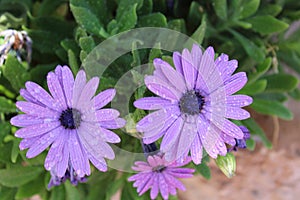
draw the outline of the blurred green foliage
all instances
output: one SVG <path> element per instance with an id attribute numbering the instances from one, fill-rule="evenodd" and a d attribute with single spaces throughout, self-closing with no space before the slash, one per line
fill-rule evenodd
<path id="1" fill-rule="evenodd" d="M 57 200 L 62 199 L 109 199 L 122 187 L 121 200 L 136 199 L 149 199 L 149 194 L 139 197 L 131 184 L 126 181 L 128 174 L 117 173 L 114 169 L 104 173 L 94 171 L 87 184 L 81 184 L 75 188 L 68 182 L 49 191 L 45 188 L 51 176 L 43 170 L 43 163 L 46 152 L 29 161 L 25 156 L 24 151 L 20 152 L 18 148 L 19 140 L 13 137 L 16 128 L 10 126 L 9 119 L 17 113 L 14 102 L 20 98 L 18 93 L 26 81 L 31 80 L 46 86 L 45 80 L 46 74 L 58 64 L 68 64 L 75 75 L 81 64 L 94 47 L 109 37 L 118 33 L 138 27 L 165 27 L 184 33 L 191 37 L 204 47 L 213 46 L 218 53 L 227 53 L 231 59 L 239 60 L 239 70 L 247 72 L 249 80 L 247 84 L 239 93 L 247 94 L 253 97 L 254 101 L 248 110 L 259 113 L 273 116 L 288 120 L 294 118 L 292 113 L 284 104 L 290 98 L 300 100 L 299 80 L 300 68 L 300 1 L 296 0 L 200 0 L 196 1 L 186 0 L 67 0 L 0 0 L 0 30 L 11 29 L 26 30 L 33 41 L 32 63 L 19 62 L 14 56 L 9 55 L 4 65 L 0 69 L 0 200 L 13 199 L 23 199 L 38 193 L 43 199 Z M 157 49 L 137 51 L 133 49 L 132 53 L 126 54 L 112 64 L 114 71 L 108 71 L 102 79 L 101 88 L 112 87 L 121 75 L 134 66 L 150 61 L 155 57 L 162 57 L 168 60 L 170 55 Z M 241 122 L 268 148 L 273 147 L 264 132 L 253 118 Z M 205 177 L 210 179 L 211 175 L 205 159 L 202 164 L 196 167 L 197 171 Z M 122 134 L 122 148 L 131 149 L 137 141 L 130 140 L 130 136 Z M 257 140 L 252 139 L 247 142 L 249 149 L 254 149 Z M 145 113 L 136 111 L 131 114 L 135 120 L 139 118 Z M 144 94 L 146 88 L 138 89 L 137 98 Z"/>

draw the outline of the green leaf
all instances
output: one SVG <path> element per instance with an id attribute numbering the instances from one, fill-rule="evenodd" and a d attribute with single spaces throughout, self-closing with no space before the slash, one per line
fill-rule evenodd
<path id="1" fill-rule="evenodd" d="M 142 8 L 143 4 L 143 0 L 117 0 L 118 2 L 118 4 L 117 15 L 121 15 L 126 12 L 126 10 L 130 7 L 132 7 L 132 5 L 136 4 L 137 11 L 138 10 L 140 10 Z"/>
<path id="2" fill-rule="evenodd" d="M 79 69 L 79 65 L 77 59 L 77 58 L 72 50 L 68 50 L 68 57 L 69 65 L 73 73 L 73 74 L 77 74 L 77 73 Z"/>
<path id="3" fill-rule="evenodd" d="M 51 190 L 51 193 L 50 200 L 65 200 L 65 192 L 64 185 L 60 185 L 60 186 L 53 187 Z"/>
<path id="4" fill-rule="evenodd" d="M 198 165 L 195 165 L 195 168 L 197 171 L 199 173 L 205 178 L 208 180 L 211 178 L 211 173 L 210 169 L 207 165 L 206 162 L 205 163 L 202 159 L 202 163 Z"/>
<path id="5" fill-rule="evenodd" d="M 0 183 L 5 186 L 10 187 L 18 187 L 27 183 L 33 180 L 40 175 L 43 170 L 43 168 L 42 167 L 26 166 L 17 166 L 12 168 L 6 169 L 0 169 Z"/>
<path id="6" fill-rule="evenodd" d="M 105 25 L 113 18 L 115 10 L 115 3 L 114 1 L 104 0 L 81 0 L 89 3 L 89 7 L 91 10 L 97 17 L 101 23 Z"/>
<path id="7" fill-rule="evenodd" d="M 0 131 L 1 129 L 0 134 L 0 145 L 6 135 L 8 135 L 10 132 L 11 126 L 10 128 L 10 123 L 4 121 L 2 122 L 1 120 L 0 125 Z"/>
<path id="8" fill-rule="evenodd" d="M 299 55 L 294 51 L 282 52 L 284 51 L 279 51 L 277 55 L 278 55 L 279 59 L 284 62 L 291 68 L 295 70 L 299 75 L 300 73 L 300 55 Z"/>
<path id="9" fill-rule="evenodd" d="M 11 153 L 11 159 L 12 163 L 16 163 L 17 159 L 18 156 L 20 151 L 19 150 L 19 143 L 20 143 L 19 139 L 14 139 L 13 141 L 13 145 Z"/>
<path id="10" fill-rule="evenodd" d="M 287 74 L 280 73 L 278 74 L 274 74 L 267 76 L 264 77 L 264 79 L 266 79 L 268 83 L 267 85 L 266 92 L 287 92 L 291 91 L 296 88 L 299 82 L 297 78 L 294 76 Z"/>
<path id="11" fill-rule="evenodd" d="M 227 2 L 231 4 L 228 6 L 232 11 L 232 17 L 230 18 L 236 19 L 238 18 L 243 8 L 242 7 L 242 0 L 234 0 Z"/>
<path id="12" fill-rule="evenodd" d="M 75 30 L 75 42 L 76 46 L 78 46 L 78 50 L 79 51 L 80 49 L 78 45 L 80 37 L 81 38 L 82 37 L 87 37 L 88 35 L 86 31 L 83 27 L 77 27 Z M 67 48 L 66 50 L 68 50 Z"/>
<path id="13" fill-rule="evenodd" d="M 60 46 L 60 41 L 66 36 L 55 32 L 52 32 L 44 30 L 32 30 L 28 29 L 27 31 L 33 41 L 40 41 L 38 42 L 33 42 L 32 49 L 33 47 L 33 51 L 38 51 L 35 53 L 40 53 L 38 58 L 35 54 L 33 54 L 33 58 L 36 59 L 41 59 L 42 57 L 43 62 L 41 63 L 43 63 L 45 58 L 49 59 L 49 55 L 42 55 L 45 54 L 49 54 L 53 56 L 56 50 L 63 47 Z"/>
<path id="14" fill-rule="evenodd" d="M 72 39 L 73 40 L 69 39 L 65 39 L 60 42 L 60 43 L 64 50 L 66 51 L 71 50 L 77 55 L 78 55 L 80 50 L 76 41 Z M 85 37 L 87 36 L 82 36 Z"/>
<path id="15" fill-rule="evenodd" d="M 2 144 L 0 142 L 0 161 L 3 163 L 11 163 L 11 157 L 10 159 L 12 144 L 12 142 L 8 142 L 10 143 Z"/>
<path id="16" fill-rule="evenodd" d="M 24 87 L 25 82 L 30 79 L 30 75 L 29 74 L 19 61 L 14 57 L 10 55 L 8 55 L 7 59 L 4 66 L 3 67 L 3 74 L 7 79 L 8 80 L 15 91 L 19 92 L 20 89 Z"/>
<path id="17" fill-rule="evenodd" d="M 186 28 L 185 21 L 182 19 L 173 19 L 175 20 L 170 20 L 168 23 L 168 28 L 182 33 L 186 33 Z"/>
<path id="18" fill-rule="evenodd" d="M 250 71 L 252 72 L 248 74 L 248 84 L 252 83 L 254 82 L 268 71 L 271 66 L 272 62 L 272 58 L 269 57 L 265 59 L 264 62 L 263 62 L 256 67 L 254 71 Z"/>
<path id="19" fill-rule="evenodd" d="M 241 12 L 240 13 L 239 18 L 244 19 L 242 18 L 246 18 L 254 14 L 257 10 L 259 6 L 260 2 L 260 0 L 248 0 L 244 2 L 247 2 L 243 4 L 241 8 Z"/>
<path id="20" fill-rule="evenodd" d="M 0 93 L 4 94 L 5 96 L 12 99 L 15 98 L 16 95 L 7 88 L 5 86 L 1 85 L 0 86 Z"/>
<path id="21" fill-rule="evenodd" d="M 82 50 L 87 51 L 85 52 L 90 53 L 95 47 L 95 43 L 92 37 L 90 36 L 86 37 L 81 37 L 79 40 L 79 46 L 80 46 Z"/>
<path id="22" fill-rule="evenodd" d="M 82 0 L 70 0 L 70 7 L 74 17 L 75 17 L 76 22 L 79 24 L 90 33 L 107 38 L 108 36 L 104 30 L 103 25 L 100 21 L 96 13 L 93 12 L 93 8 L 91 6 L 88 1 Z"/>
<path id="23" fill-rule="evenodd" d="M 286 95 L 282 93 L 273 93 L 270 92 L 266 93 L 261 93 L 253 96 L 256 98 L 267 100 L 283 102 L 287 101 L 288 99 Z"/>
<path id="24" fill-rule="evenodd" d="M 201 12 L 201 8 L 203 11 L 203 9 L 199 3 L 195 1 L 192 1 L 192 2 L 189 9 L 187 20 L 187 22 L 190 22 L 186 24 L 189 26 L 191 26 L 191 29 L 194 30 L 198 27 L 201 22 L 201 17 L 202 19 L 203 13 Z"/>
<path id="25" fill-rule="evenodd" d="M 279 49 L 282 51 L 287 51 L 289 54 L 292 50 L 292 52 L 296 52 L 299 56 L 300 54 L 300 46 L 299 46 L 297 41 L 298 37 L 296 40 L 292 38 L 289 37 L 287 42 L 287 40 L 283 42 L 279 43 Z M 300 34 L 300 31 L 297 33 Z"/>
<path id="26" fill-rule="evenodd" d="M 167 20 L 165 16 L 161 13 L 151 13 L 151 14 L 140 17 L 138 22 L 138 26 L 141 27 L 167 27 Z"/>
<path id="27" fill-rule="evenodd" d="M 201 24 L 197 29 L 192 35 L 191 38 L 195 40 L 196 42 L 197 40 L 197 43 L 201 45 L 203 41 L 206 31 L 206 15 L 204 15 L 202 19 Z"/>
<path id="28" fill-rule="evenodd" d="M 137 13 L 136 15 L 137 6 L 139 5 L 138 3 L 128 4 L 124 5 L 126 1 L 121 1 L 120 5 L 118 6 L 116 19 L 117 23 L 117 33 L 119 33 L 134 28 L 137 23 Z"/>
<path id="29" fill-rule="evenodd" d="M 265 57 L 264 51 L 255 44 L 250 40 L 244 36 L 233 30 L 230 30 L 230 31 L 241 44 L 245 50 L 247 54 L 259 63 L 263 61 L 264 61 Z"/>
<path id="30" fill-rule="evenodd" d="M 267 81 L 264 79 L 260 79 L 262 80 L 259 80 L 253 83 L 247 84 L 237 93 L 242 94 L 253 95 L 255 94 L 262 93 L 265 89 L 267 85 Z"/>
<path id="31" fill-rule="evenodd" d="M 235 20 L 233 21 L 235 25 L 241 27 L 245 29 L 249 29 L 252 28 L 252 24 L 249 23 L 244 21 Z"/>
<path id="32" fill-rule="evenodd" d="M 256 143 L 254 139 L 250 138 L 251 139 L 246 140 L 246 145 L 248 150 L 253 151 L 255 149 Z"/>
<path id="33" fill-rule="evenodd" d="M 137 45 L 139 42 L 140 41 L 136 41 L 132 42 L 132 48 L 131 52 L 133 57 L 133 60 L 131 64 L 132 67 L 139 66 L 141 63 L 141 61 L 138 49 L 137 50 Z"/>
<path id="34" fill-rule="evenodd" d="M 282 10 L 282 6 L 277 4 L 267 4 L 265 5 L 260 7 L 260 8 L 257 14 L 260 15 L 268 15 L 277 16 Z"/>
<path id="35" fill-rule="evenodd" d="M 163 60 L 167 62 L 172 66 L 174 66 L 173 59 L 171 56 L 167 56 L 163 55 L 162 57 L 162 61 Z"/>
<path id="36" fill-rule="evenodd" d="M 44 179 L 44 176 L 38 176 L 37 178 L 32 181 L 29 182 L 19 187 L 17 192 L 15 196 L 16 199 L 22 199 L 30 197 L 34 195 L 34 194 L 38 194 L 40 191 L 44 189 L 43 183 Z"/>
<path id="37" fill-rule="evenodd" d="M 256 16 L 246 21 L 252 24 L 252 29 L 257 32 L 263 35 L 282 31 L 286 30 L 289 26 L 288 24 L 282 21 L 281 21 L 270 15 L 267 15 L 263 16 Z"/>
<path id="38" fill-rule="evenodd" d="M 49 32 L 56 33 L 62 36 L 61 38 L 66 37 L 70 37 L 72 36 L 72 32 L 75 27 L 75 24 L 61 19 L 60 18 L 47 16 L 48 17 L 43 17 L 33 18 L 31 22 L 34 24 L 31 26 L 37 27 L 41 30 L 47 31 Z"/>
<path id="39" fill-rule="evenodd" d="M 227 0 L 213 0 L 213 7 L 217 16 L 222 20 L 226 21 L 227 19 Z"/>
<path id="40" fill-rule="evenodd" d="M 292 112 L 281 103 L 277 101 L 271 101 L 260 99 L 255 98 L 254 100 L 253 98 L 253 102 L 250 106 L 259 113 L 270 115 L 274 115 L 285 120 L 291 120 L 293 119 L 293 115 Z"/>
<path id="41" fill-rule="evenodd" d="M 56 10 L 56 8 L 62 4 L 63 3 L 64 3 L 63 1 L 59 0 L 44 0 L 39 7 L 38 11 L 38 15 L 41 16 L 45 16 L 49 15 Z"/>
<path id="42" fill-rule="evenodd" d="M 0 200 L 10 200 L 14 199 L 15 193 L 18 191 L 16 190 L 18 189 L 14 188 L 1 187 L 0 190 L 1 188 L 0 193 Z"/>
<path id="43" fill-rule="evenodd" d="M 89 9 L 85 7 L 78 7 L 73 5 L 72 2 L 74 1 L 70 0 L 71 5 L 70 5 L 72 13 L 76 20 L 78 24 L 83 25 L 81 26 L 89 32 L 98 35 L 100 29 L 103 28 L 97 17 L 92 13 L 91 13 Z"/>
<path id="44" fill-rule="evenodd" d="M 140 197 L 136 191 L 136 188 L 132 187 L 132 183 L 130 182 L 128 182 L 124 185 L 121 196 L 121 200 L 127 200 L 131 199 L 138 200 L 147 200 L 150 198 L 146 196 L 146 194 L 141 196 Z"/>
<path id="45" fill-rule="evenodd" d="M 163 54 L 161 50 L 161 46 L 159 42 L 156 46 L 157 46 L 156 48 L 152 48 L 150 51 L 149 56 L 149 62 L 152 63 L 155 58 L 160 58 Z"/>
<path id="46" fill-rule="evenodd" d="M 300 100 L 300 89 L 299 88 L 295 88 L 295 89 L 289 92 L 289 95 L 296 100 Z"/>
<path id="47" fill-rule="evenodd" d="M 71 185 L 71 184 L 68 180 L 66 183 L 65 181 L 64 187 L 65 185 L 66 196 L 66 200 L 80 200 L 80 197 L 79 192 L 75 186 Z"/>
<path id="48" fill-rule="evenodd" d="M 270 149 L 272 148 L 272 144 L 268 139 L 266 136 L 266 135 L 262 128 L 258 125 L 254 119 L 250 118 L 242 121 L 243 125 L 245 125 L 249 130 L 252 136 L 253 135 L 258 135 L 260 138 L 262 142 L 266 147 Z"/>
<path id="49" fill-rule="evenodd" d="M 138 13 L 139 16 L 144 15 L 150 14 L 152 12 L 153 8 L 153 1 L 151 0 L 143 0 L 143 4 L 141 8 L 139 9 L 137 13 Z"/>
<path id="50" fill-rule="evenodd" d="M 59 63 L 54 63 L 52 64 L 39 64 L 32 68 L 30 72 L 30 76 L 32 77 L 31 81 L 38 83 L 41 85 L 43 85 L 43 81 L 45 80 L 48 73 L 50 71 L 54 70 L 56 66 Z"/>
<path id="51" fill-rule="evenodd" d="M 64 63 L 66 63 L 68 61 L 67 58 L 67 53 L 63 48 L 59 48 L 55 50 L 55 56 L 56 54 L 58 58 Z"/>
<path id="52" fill-rule="evenodd" d="M 110 21 L 107 26 L 107 32 L 111 34 L 109 35 L 113 35 L 117 33 L 118 29 L 118 24 L 116 20 L 114 19 Z"/>
<path id="53" fill-rule="evenodd" d="M 43 165 L 45 161 L 47 153 L 46 151 L 43 152 L 36 156 L 36 157 L 29 159 L 26 157 L 26 151 L 20 151 L 19 154 L 22 158 L 28 165 L 33 166 Z"/>
<path id="54" fill-rule="evenodd" d="M 80 57 L 81 62 L 83 63 L 88 54 L 87 53 L 86 51 L 81 50 L 80 53 L 79 57 Z"/>
<path id="55" fill-rule="evenodd" d="M 110 182 L 108 188 L 108 190 L 106 190 L 106 200 L 111 200 L 111 197 L 121 188 L 122 188 L 126 180 L 125 178 L 124 180 L 124 174 L 123 177 L 120 178 L 116 180 Z"/>
<path id="56" fill-rule="evenodd" d="M 16 111 L 16 107 L 14 103 L 10 100 L 2 96 L 0 96 L 0 112 L 3 113 L 7 114 L 10 113 L 15 113 Z"/>

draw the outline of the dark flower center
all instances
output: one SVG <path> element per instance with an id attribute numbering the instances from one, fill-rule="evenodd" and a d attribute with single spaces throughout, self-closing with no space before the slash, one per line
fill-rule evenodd
<path id="1" fill-rule="evenodd" d="M 166 168 L 167 167 L 163 165 L 159 165 L 157 166 L 152 168 L 152 171 L 155 172 L 161 172 L 165 170 Z"/>
<path id="2" fill-rule="evenodd" d="M 154 141 L 154 143 L 146 144 L 142 142 L 142 139 L 141 141 L 144 154 L 146 158 L 150 155 L 154 155 L 158 153 L 159 151 L 155 143 Z"/>
<path id="3" fill-rule="evenodd" d="M 67 110 L 63 111 L 59 119 L 61 123 L 61 125 L 67 129 L 74 129 L 79 127 L 81 122 L 81 113 L 76 109 L 71 108 L 67 108 Z"/>
<path id="4" fill-rule="evenodd" d="M 179 105 L 181 112 L 184 113 L 191 115 L 194 115 L 199 114 L 204 104 L 204 99 L 198 91 L 194 91 L 192 90 L 187 92 L 181 97 Z"/>

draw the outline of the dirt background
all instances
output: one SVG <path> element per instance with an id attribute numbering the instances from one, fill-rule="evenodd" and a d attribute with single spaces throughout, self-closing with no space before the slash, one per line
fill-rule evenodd
<path id="1" fill-rule="evenodd" d="M 211 168 L 212 178 L 207 180 L 200 176 L 196 176 L 192 178 L 182 180 L 186 186 L 187 190 L 185 192 L 179 191 L 179 200 L 217 200 L 221 199 L 240 200 L 295 200 L 300 199 L 300 110 L 300 102 L 290 101 L 286 104 L 293 112 L 295 118 L 291 121 L 287 121 L 279 120 L 279 137 L 273 141 L 274 137 L 274 122 L 272 117 L 259 115 L 254 117 L 266 132 L 269 139 L 273 142 L 274 146 L 271 150 L 265 148 L 259 141 L 254 151 L 243 150 L 235 153 L 237 162 L 237 170 L 236 174 L 233 178 L 229 179 L 218 169 L 213 161 L 209 163 Z"/>

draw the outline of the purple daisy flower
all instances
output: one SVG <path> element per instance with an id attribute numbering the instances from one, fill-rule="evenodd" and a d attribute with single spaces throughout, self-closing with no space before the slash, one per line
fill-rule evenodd
<path id="1" fill-rule="evenodd" d="M 20 93 L 26 101 L 19 101 L 15 104 L 24 114 L 17 115 L 11 119 L 11 124 L 22 128 L 15 133 L 16 137 L 23 138 L 19 146 L 21 150 L 29 148 L 26 155 L 29 158 L 33 158 L 50 146 L 44 165 L 47 170 L 51 172 L 52 178 L 48 186 L 56 185 L 64 181 L 65 178 L 69 178 L 73 184 L 83 180 L 83 177 L 91 174 L 89 160 L 99 171 L 106 171 L 107 167 L 106 162 L 103 158 L 114 159 L 114 152 L 108 143 L 116 143 L 120 142 L 120 138 L 113 132 L 107 129 L 116 129 L 125 125 L 125 120 L 119 117 L 119 111 L 112 109 L 102 108 L 112 100 L 116 93 L 114 89 L 108 89 L 94 96 L 99 83 L 99 77 L 94 77 L 87 82 L 85 73 L 82 69 L 78 73 L 75 80 L 71 71 L 67 66 L 57 66 L 54 72 L 47 73 L 47 82 L 50 94 L 36 83 L 30 82 L 26 82 L 26 89 L 21 89 Z"/>
<path id="2" fill-rule="evenodd" d="M 245 72 L 239 72 L 233 75 L 238 65 L 237 60 L 229 60 L 227 54 L 222 54 L 215 60 L 214 58 L 215 54 L 212 46 L 203 52 L 198 45 L 193 45 L 191 53 L 185 48 L 181 54 L 176 51 L 173 55 L 173 60 L 176 70 L 168 63 L 160 59 L 154 59 L 155 70 L 153 75 L 145 77 L 145 83 L 148 89 L 160 97 L 145 97 L 134 102 L 134 105 L 138 108 L 146 110 L 157 110 L 148 115 L 138 122 L 136 127 L 138 131 L 143 133 L 143 142 L 148 144 L 153 142 L 164 136 L 161 143 L 160 150 L 164 153 L 167 160 L 173 160 L 186 157 L 190 151 L 193 162 L 197 164 L 201 163 L 203 147 L 212 158 L 217 158 L 217 155 L 226 155 L 227 151 L 225 143 L 230 144 L 235 143 L 234 138 L 238 139 L 242 139 L 244 135 L 241 129 L 228 119 L 242 120 L 250 117 L 250 114 L 245 110 L 241 108 L 252 103 L 252 98 L 245 95 L 232 95 L 245 85 L 247 81 L 247 77 Z"/>
<path id="3" fill-rule="evenodd" d="M 136 182 L 132 185 L 137 188 L 137 192 L 138 192 L 140 196 L 144 193 L 151 188 L 151 192 L 150 193 L 151 199 L 155 199 L 159 193 L 162 195 L 163 199 L 168 199 L 169 194 L 176 195 L 176 189 L 185 190 L 184 186 L 177 178 L 187 178 L 192 177 L 195 170 L 188 168 L 179 168 L 189 163 L 191 160 L 188 156 L 185 161 L 180 163 L 174 162 L 170 163 L 165 160 L 164 156 L 153 155 L 155 156 L 148 156 L 147 160 L 148 162 L 139 161 L 135 162 L 135 166 L 132 167 L 132 169 L 139 172 L 139 173 L 129 177 L 128 181 L 134 181 Z"/>

